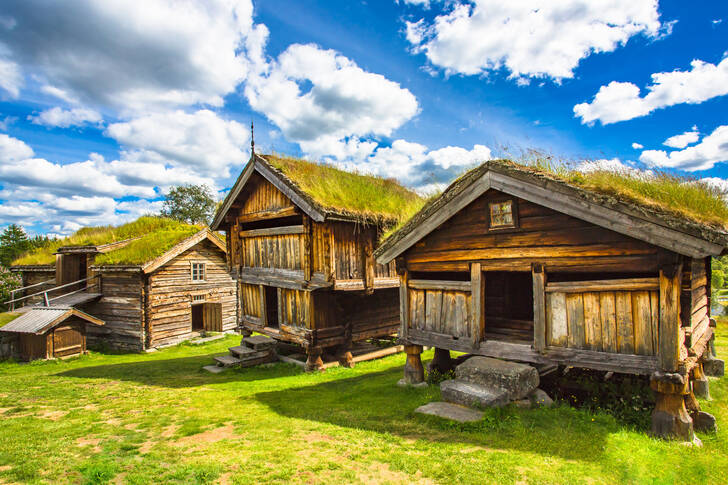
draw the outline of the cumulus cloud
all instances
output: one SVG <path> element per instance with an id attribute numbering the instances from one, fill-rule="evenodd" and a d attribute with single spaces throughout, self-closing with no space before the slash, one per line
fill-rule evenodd
<path id="1" fill-rule="evenodd" d="M 5 134 L 0 134 L 0 163 L 9 163 L 14 162 L 31 157 L 33 156 L 34 152 L 27 144 L 20 140 L 9 136 Z"/>
<path id="2" fill-rule="evenodd" d="M 510 72 L 511 78 L 550 78 L 557 81 L 573 77 L 573 72 L 580 61 L 593 53 L 610 52 L 625 44 L 630 37 L 639 34 L 655 37 L 660 33 L 661 26 L 656 0 L 622 0 L 603 2 L 580 0 L 499 2 L 495 0 L 456 0 L 445 4 L 448 10 L 431 21 L 423 19 L 406 23 L 406 37 L 415 52 L 423 52 L 431 64 L 451 73 L 475 75 L 503 68 Z"/>
<path id="3" fill-rule="evenodd" d="M 332 144 L 348 137 L 359 137 L 367 135 L 389 135 L 418 112 L 418 102 L 411 92 L 381 75 L 364 71 L 351 60 L 332 50 L 326 50 L 314 45 L 295 44 L 290 46 L 274 61 L 259 65 L 259 71 L 247 80 L 245 94 L 251 106 L 268 117 L 289 140 L 301 143 L 305 151 L 312 150 L 315 144 Z"/>
<path id="4" fill-rule="evenodd" d="M 67 128 L 73 126 L 82 126 L 86 124 L 97 124 L 102 121 L 102 117 L 98 112 L 91 109 L 83 108 L 65 109 L 56 107 L 43 111 L 37 115 L 27 117 L 35 124 L 51 127 Z"/>
<path id="5" fill-rule="evenodd" d="M 192 167 L 198 174 L 211 173 L 218 178 L 229 177 L 229 168 L 234 165 L 240 166 L 247 160 L 249 153 L 247 148 L 250 138 L 249 130 L 240 123 L 230 120 L 225 120 L 210 110 L 201 110 L 191 113 L 179 110 L 171 112 L 158 113 L 136 118 L 129 121 L 110 124 L 105 133 L 133 151 L 128 158 L 151 160 L 170 163 L 176 166 Z"/>
<path id="6" fill-rule="evenodd" d="M 652 170 L 641 170 L 621 161 L 619 158 L 613 158 L 611 159 L 603 159 L 584 161 L 577 166 L 577 170 L 587 173 L 592 172 L 599 171 L 614 172 L 620 174 L 628 175 L 641 178 L 654 176 Z"/>
<path id="7" fill-rule="evenodd" d="M 244 49 L 246 37 L 255 30 L 252 19 L 253 8 L 251 0 L 212 0 L 201 2 L 190 0 L 147 0 L 143 2 L 130 2 L 123 0 L 81 0 L 70 2 L 46 2 L 42 0 L 5 0 L 2 6 L 10 23 L 0 27 L 0 42 L 6 46 L 9 54 L 0 66 L 0 85 L 12 95 L 17 95 L 22 80 L 17 68 L 46 80 L 46 85 L 70 99 L 77 99 L 85 104 L 98 104 L 134 110 L 146 110 L 154 106 L 183 106 L 201 103 L 218 106 L 223 105 L 222 97 L 232 92 L 246 76 L 248 63 Z"/>
<path id="8" fill-rule="evenodd" d="M 684 103 L 698 104 L 715 97 L 728 94 L 728 58 L 724 58 L 717 66 L 700 60 L 693 60 L 689 71 L 660 72 L 652 74 L 652 83 L 646 87 L 647 93 L 644 97 L 640 95 L 640 88 L 633 83 L 613 81 L 601 87 L 590 103 L 582 103 L 574 106 L 575 116 L 581 118 L 582 123 L 592 123 L 599 120 L 603 125 L 645 116 L 658 109 Z"/>
<path id="9" fill-rule="evenodd" d="M 631 146 L 632 146 L 632 148 L 636 150 L 643 149 L 644 147 L 643 145 L 636 142 L 633 142 Z"/>
<path id="10" fill-rule="evenodd" d="M 698 141 L 699 137 L 699 132 L 694 129 L 691 131 L 687 131 L 681 134 L 670 137 L 663 142 L 663 145 L 673 148 L 681 149 L 685 147 Z"/>
<path id="11" fill-rule="evenodd" d="M 640 161 L 648 165 L 671 168 L 689 171 L 706 170 L 711 169 L 716 163 L 728 161 L 728 125 L 723 125 L 718 127 L 709 135 L 702 138 L 698 144 L 679 150 L 668 152 L 661 150 L 645 150 L 640 157 Z"/>

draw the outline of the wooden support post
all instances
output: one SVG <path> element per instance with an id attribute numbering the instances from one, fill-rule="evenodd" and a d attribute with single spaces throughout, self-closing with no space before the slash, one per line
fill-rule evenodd
<path id="1" fill-rule="evenodd" d="M 374 255 L 374 246 L 373 235 L 369 232 L 364 232 L 362 237 L 366 237 L 363 246 L 364 276 L 364 286 L 367 294 L 372 294 L 374 291 L 374 285 L 376 273 L 375 268 L 376 263 Z"/>
<path id="2" fill-rule="evenodd" d="M 406 363 L 404 369 L 404 384 L 409 385 L 415 385 L 424 382 L 424 369 L 421 360 L 421 354 L 423 350 L 422 345 L 405 345 L 404 350 L 407 355 Z"/>
<path id="3" fill-rule="evenodd" d="M 694 395 L 702 399 L 710 400 L 709 382 L 703 370 L 703 363 L 698 362 L 692 370 L 691 373 L 691 377 L 692 391 Z"/>
<path id="4" fill-rule="evenodd" d="M 301 248 L 301 254 L 304 277 L 305 282 L 311 281 L 312 276 L 312 270 L 313 264 L 312 257 L 313 253 L 312 248 L 312 234 L 311 219 L 306 215 L 302 215 L 303 229 Z"/>
<path id="5" fill-rule="evenodd" d="M 342 367 L 353 368 L 355 365 L 351 352 L 347 348 L 343 347 L 339 349 L 337 355 L 337 359 L 339 363 Z"/>
<path id="6" fill-rule="evenodd" d="M 264 327 L 270 326 L 268 324 L 267 308 L 267 304 L 264 287 L 261 283 L 259 286 L 259 303 L 261 311 L 261 322 Z"/>
<path id="7" fill-rule="evenodd" d="M 534 307 L 533 311 L 534 319 L 534 324 L 533 347 L 536 352 L 542 352 L 545 350 L 546 334 L 546 314 L 545 295 L 546 275 L 543 264 L 532 264 L 532 270 L 533 292 L 533 301 Z"/>
<path id="8" fill-rule="evenodd" d="M 441 375 L 446 373 L 453 369 L 453 361 L 451 357 L 449 349 L 435 348 L 433 360 L 428 364 L 428 372 L 438 371 Z"/>
<path id="9" fill-rule="evenodd" d="M 470 268 L 471 272 L 471 290 L 472 312 L 473 319 L 471 331 L 472 342 L 473 348 L 478 348 L 485 335 L 485 311 L 484 307 L 485 303 L 485 280 L 480 263 L 472 263 Z"/>
<path id="10" fill-rule="evenodd" d="M 659 437 L 679 439 L 692 442 L 695 437 L 693 431 L 693 421 L 688 413 L 685 403 L 685 398 L 690 392 L 688 380 L 682 374 L 655 372 L 652 377 L 650 383 L 656 397 L 656 406 L 652 414 L 652 433 Z"/>
<path id="11" fill-rule="evenodd" d="M 401 269 L 399 294 L 400 302 L 400 327 L 399 336 L 400 340 L 406 340 L 407 336 L 407 332 L 409 325 L 409 309 L 408 286 L 408 272 L 406 268 Z"/>
<path id="12" fill-rule="evenodd" d="M 321 357 L 322 351 L 321 347 L 309 347 L 307 351 L 307 358 L 305 370 L 308 372 L 317 371 L 324 371 L 324 366 L 323 361 Z"/>
<path id="13" fill-rule="evenodd" d="M 680 345 L 680 299 L 682 264 L 678 264 L 665 267 L 660 270 L 659 283 L 660 290 L 659 335 L 659 352 L 658 356 L 661 369 L 666 372 L 674 372 L 678 370 Z"/>

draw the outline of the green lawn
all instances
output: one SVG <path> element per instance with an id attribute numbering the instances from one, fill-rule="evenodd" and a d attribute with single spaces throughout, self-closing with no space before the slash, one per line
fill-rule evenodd
<path id="1" fill-rule="evenodd" d="M 693 448 L 648 437 L 645 433 L 629 429 L 608 415 L 590 413 L 563 406 L 532 411 L 513 408 L 489 411 L 482 422 L 464 426 L 413 414 L 415 407 L 439 397 L 439 388 L 401 389 L 394 384 L 402 375 L 403 354 L 362 364 L 353 369 L 332 369 L 324 373 L 304 374 L 294 366 L 279 364 L 212 375 L 200 369 L 238 339 L 232 337 L 200 347 L 185 345 L 154 353 L 123 355 L 93 354 L 75 360 L 26 364 L 0 363 L 0 483 L 246 483 L 675 483 L 720 483 L 728 476 L 728 380 L 711 380 L 713 401 L 702 403 L 704 409 L 717 415 L 720 429 L 717 435 L 700 434 L 705 447 Z M 722 327 L 719 342 L 728 342 L 728 329 Z M 720 346 L 721 355 L 728 355 L 728 346 Z"/>

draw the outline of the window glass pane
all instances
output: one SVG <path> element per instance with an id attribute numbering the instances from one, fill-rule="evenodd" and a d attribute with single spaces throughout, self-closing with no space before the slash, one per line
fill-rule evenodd
<path id="1" fill-rule="evenodd" d="M 505 202 L 491 203 L 490 206 L 490 213 L 491 227 L 498 227 L 513 226 L 512 201 L 503 201 Z"/>
<path id="2" fill-rule="evenodd" d="M 192 266 L 192 279 L 193 281 L 197 281 L 204 280 L 204 263 L 193 263 Z"/>

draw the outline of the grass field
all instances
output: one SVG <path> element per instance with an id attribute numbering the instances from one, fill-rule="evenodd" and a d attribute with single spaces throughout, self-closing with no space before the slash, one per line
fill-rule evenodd
<path id="1" fill-rule="evenodd" d="M 728 379 L 710 381 L 714 401 L 702 403 L 704 409 L 718 416 L 719 433 L 699 435 L 705 447 L 699 448 L 653 439 L 605 414 L 593 414 L 565 406 L 536 410 L 510 408 L 488 411 L 482 422 L 465 426 L 412 414 L 415 407 L 439 397 L 439 388 L 403 389 L 394 385 L 402 375 L 403 354 L 362 364 L 353 369 L 331 369 L 325 373 L 305 374 L 291 365 L 278 364 L 211 375 L 199 369 L 238 340 L 232 337 L 203 346 L 184 345 L 149 354 L 93 354 L 70 361 L 23 364 L 0 362 L 0 483 L 360 483 L 723 483 L 728 473 Z M 719 328 L 719 350 L 724 359 L 728 352 L 728 328 Z"/>

